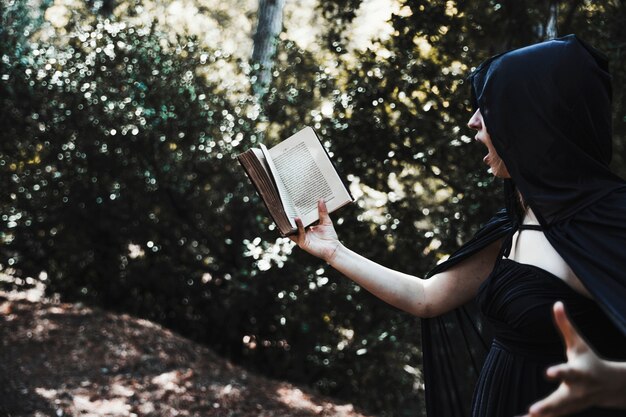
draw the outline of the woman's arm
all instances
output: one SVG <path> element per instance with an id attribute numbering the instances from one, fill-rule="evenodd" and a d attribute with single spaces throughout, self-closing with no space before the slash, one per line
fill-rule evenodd
<path id="1" fill-rule="evenodd" d="M 318 207 L 320 219 L 319 223 L 305 231 L 300 220 L 296 219 L 299 230 L 298 235 L 292 238 L 303 250 L 323 259 L 337 270 L 382 300 L 396 307 L 419 317 L 430 317 L 442 314 L 467 302 L 475 296 L 480 285 L 492 270 L 501 245 L 501 241 L 495 242 L 457 265 L 426 280 L 385 267 L 366 258 L 348 249 L 339 242 L 324 202 L 320 201 Z"/>

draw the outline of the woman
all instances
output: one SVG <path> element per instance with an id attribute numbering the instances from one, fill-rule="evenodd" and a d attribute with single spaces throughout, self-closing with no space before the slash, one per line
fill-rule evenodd
<path id="1" fill-rule="evenodd" d="M 610 103 L 611 91 L 607 64 L 601 55 L 572 35 L 498 55 L 483 63 L 471 76 L 476 112 L 467 125 L 477 131 L 476 139 L 489 149 L 484 159 L 496 177 L 504 178 L 507 209 L 500 212 L 451 258 L 435 268 L 425 280 L 383 267 L 349 250 L 339 242 L 323 202 L 319 204 L 320 222 L 306 231 L 298 220 L 299 234 L 292 239 L 304 250 L 327 261 L 332 266 L 386 302 L 424 319 L 422 327 L 427 404 L 429 416 L 466 416 L 471 396 L 471 415 L 507 417 L 528 413 L 534 416 L 578 415 L 599 417 L 626 414 L 626 333 L 626 183 L 607 168 L 611 157 Z M 564 313 L 563 302 L 571 318 L 589 344 L 580 337 Z M 551 316 L 553 307 L 558 329 L 553 326 Z M 566 358 L 559 330 L 566 342 Z"/>

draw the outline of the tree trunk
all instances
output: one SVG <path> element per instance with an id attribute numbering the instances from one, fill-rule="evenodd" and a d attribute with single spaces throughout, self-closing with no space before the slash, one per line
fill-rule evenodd
<path id="1" fill-rule="evenodd" d="M 259 0 L 259 8 L 257 14 L 258 18 L 256 32 L 253 38 L 254 43 L 252 55 L 252 64 L 254 65 L 253 78 L 253 91 L 257 97 L 262 98 L 267 91 L 271 80 L 271 74 L 274 56 L 276 51 L 277 38 L 282 29 L 283 8 L 286 0 Z"/>
<path id="2" fill-rule="evenodd" d="M 548 22 L 546 26 L 545 37 L 547 39 L 555 39 L 558 35 L 557 25 L 558 9 L 558 0 L 551 0 L 549 8 L 549 17 Z"/>

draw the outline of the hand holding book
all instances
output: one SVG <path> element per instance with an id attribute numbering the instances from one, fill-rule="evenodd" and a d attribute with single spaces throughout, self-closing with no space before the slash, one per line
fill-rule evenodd
<path id="1" fill-rule="evenodd" d="M 296 217 L 296 222 L 298 229 L 298 234 L 290 236 L 290 239 L 298 245 L 302 249 L 314 256 L 318 257 L 330 263 L 337 249 L 341 244 L 338 239 L 338 237 L 331 220 L 324 200 L 319 200 L 318 205 L 319 223 L 306 230 L 300 218 Z"/>
<path id="2" fill-rule="evenodd" d="M 354 200 L 340 178 L 327 153 L 312 128 L 307 127 L 270 149 L 262 145 L 260 149 L 251 149 L 239 155 L 238 159 L 253 183 L 282 235 L 287 236 L 297 233 L 296 217 L 300 218 L 303 226 L 307 227 L 319 220 L 317 203 L 321 199 L 325 200 L 327 209 L 331 212 Z"/>

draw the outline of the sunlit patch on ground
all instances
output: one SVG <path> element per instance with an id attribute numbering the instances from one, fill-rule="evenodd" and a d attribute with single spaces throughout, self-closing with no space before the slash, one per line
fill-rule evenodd
<path id="1" fill-rule="evenodd" d="M 300 410 L 314 413 L 316 415 L 329 415 L 324 413 L 332 409 L 333 415 L 340 416 L 354 416 L 355 414 L 353 406 L 349 404 L 340 406 L 329 404 L 321 404 L 310 396 L 299 389 L 289 386 L 278 388 L 277 393 L 279 400 L 294 410 Z"/>
<path id="2" fill-rule="evenodd" d="M 56 303 L 44 300 L 30 301 L 24 294 L 0 292 L 0 415 L 25 416 L 137 417 L 142 416 L 235 416 L 243 417 L 312 416 L 360 417 L 364 415 L 355 411 L 352 405 L 337 405 L 330 400 L 283 382 L 270 380 L 250 373 L 217 356 L 211 351 L 151 322 L 126 315 L 116 315 L 76 304 Z"/>

